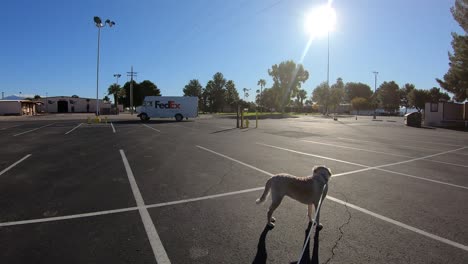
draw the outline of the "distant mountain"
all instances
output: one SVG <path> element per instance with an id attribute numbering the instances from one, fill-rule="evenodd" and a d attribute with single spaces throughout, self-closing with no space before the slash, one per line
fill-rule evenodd
<path id="1" fill-rule="evenodd" d="M 11 96 L 4 97 L 3 100 L 22 100 L 26 98 L 24 97 L 20 97 L 15 95 L 11 95 Z M 2 100 L 1 98 L 0 100 Z"/>

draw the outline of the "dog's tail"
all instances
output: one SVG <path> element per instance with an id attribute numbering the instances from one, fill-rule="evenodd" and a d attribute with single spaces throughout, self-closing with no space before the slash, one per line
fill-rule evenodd
<path id="1" fill-rule="evenodd" d="M 259 204 L 265 201 L 270 191 L 271 187 L 271 183 L 272 179 L 271 178 L 266 182 L 265 186 L 264 191 L 261 197 L 256 200 L 256 203 Z"/>

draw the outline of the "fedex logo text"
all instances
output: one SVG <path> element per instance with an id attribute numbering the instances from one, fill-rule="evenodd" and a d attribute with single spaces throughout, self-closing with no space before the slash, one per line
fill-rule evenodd
<path id="1" fill-rule="evenodd" d="M 168 103 L 164 104 L 165 103 L 160 103 L 160 101 L 156 101 L 155 104 L 155 108 L 166 109 L 180 109 L 180 104 L 176 104 L 175 101 L 168 101 Z"/>

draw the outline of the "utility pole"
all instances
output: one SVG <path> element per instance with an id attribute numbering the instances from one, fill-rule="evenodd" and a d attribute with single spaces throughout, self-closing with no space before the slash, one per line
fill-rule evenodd
<path id="1" fill-rule="evenodd" d="M 48 100 L 48 92 L 46 92 L 46 101 L 45 99 L 46 107 L 46 113 L 48 113 L 48 103 L 49 105 Z"/>
<path id="2" fill-rule="evenodd" d="M 131 71 L 129 72 L 127 72 L 127 76 L 130 76 L 131 80 L 130 81 L 130 101 L 131 115 L 133 115 L 133 84 L 133 79 L 134 75 L 136 77 L 137 74 L 138 73 L 133 71 L 133 66 L 131 66 Z"/>
<path id="3" fill-rule="evenodd" d="M 2 92 L 2 101 L 4 98 L 4 92 Z"/>
<path id="4" fill-rule="evenodd" d="M 376 100 L 376 92 L 377 80 L 377 76 L 379 72 L 375 71 L 373 73 L 375 77 L 374 92 L 374 100 Z M 376 119 L 376 110 L 374 107 L 374 117 L 372 118 Z"/>

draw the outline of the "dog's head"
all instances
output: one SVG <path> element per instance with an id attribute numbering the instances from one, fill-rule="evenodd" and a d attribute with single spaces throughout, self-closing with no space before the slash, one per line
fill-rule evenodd
<path id="1" fill-rule="evenodd" d="M 315 166 L 313 169 L 313 173 L 314 175 L 318 175 L 322 177 L 328 182 L 329 178 L 332 176 L 332 172 L 331 171 L 328 167 L 324 166 Z"/>

